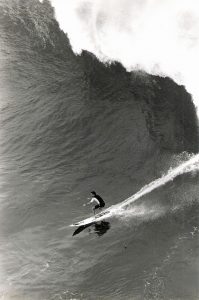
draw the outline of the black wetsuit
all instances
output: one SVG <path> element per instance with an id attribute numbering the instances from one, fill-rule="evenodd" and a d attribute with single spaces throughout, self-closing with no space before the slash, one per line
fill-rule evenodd
<path id="1" fill-rule="evenodd" d="M 101 208 L 105 206 L 105 202 L 104 201 L 99 195 L 95 194 L 93 198 L 95 198 L 99 201 L 99 205 L 98 203 L 94 208 L 96 209 Z"/>

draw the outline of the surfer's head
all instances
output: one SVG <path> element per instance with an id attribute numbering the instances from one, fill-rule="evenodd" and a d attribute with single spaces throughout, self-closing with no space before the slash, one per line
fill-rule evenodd
<path id="1" fill-rule="evenodd" d="M 95 196 L 97 194 L 95 193 L 97 192 L 93 191 L 90 193 L 93 194 Z"/>

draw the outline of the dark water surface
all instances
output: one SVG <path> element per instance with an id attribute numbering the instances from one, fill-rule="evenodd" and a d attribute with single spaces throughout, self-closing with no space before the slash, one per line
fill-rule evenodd
<path id="1" fill-rule="evenodd" d="M 66 37 L 59 29 L 48 2 L 14 0 L 0 2 L 0 30 L 1 34 L 0 57 L 0 204 L 1 211 L 0 228 L 0 299 L 137 299 L 199 299 L 198 277 L 198 237 L 199 231 L 198 212 L 199 208 L 198 195 L 198 173 L 188 174 L 177 177 L 174 181 L 143 197 L 137 202 L 121 217 L 110 219 L 102 227 L 98 225 L 87 228 L 77 235 L 72 236 L 74 230 L 67 225 L 90 215 L 90 208 L 83 206 L 91 190 L 95 190 L 106 200 L 107 206 L 118 203 L 136 192 L 144 185 L 159 177 L 173 167 L 188 159 L 190 154 L 198 152 L 198 131 L 196 114 L 190 97 L 183 87 L 178 86 L 168 78 L 153 77 L 148 75 L 127 73 L 119 64 L 104 66 L 88 53 L 83 53 L 81 57 L 76 57 L 73 53 Z"/>

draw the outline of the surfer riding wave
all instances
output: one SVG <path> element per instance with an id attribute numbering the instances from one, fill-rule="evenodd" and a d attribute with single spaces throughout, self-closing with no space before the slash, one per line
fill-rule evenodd
<path id="1" fill-rule="evenodd" d="M 102 209 L 105 205 L 105 203 L 101 196 L 100 196 L 94 191 L 92 191 L 91 194 L 92 194 L 92 198 L 88 204 L 95 203 L 96 205 L 92 208 L 95 215 L 95 210 L 98 209 Z"/>

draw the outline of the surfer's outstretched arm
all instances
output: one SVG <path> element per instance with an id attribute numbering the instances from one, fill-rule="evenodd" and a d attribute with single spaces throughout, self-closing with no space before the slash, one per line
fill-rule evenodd
<path id="1" fill-rule="evenodd" d="M 88 202 L 83 204 L 83 206 L 84 206 L 88 205 L 92 203 L 92 199 Z"/>

